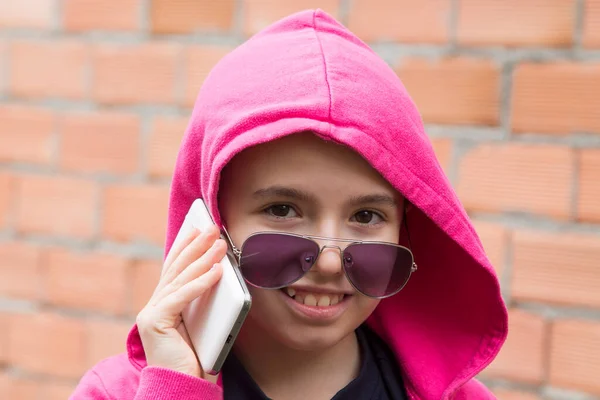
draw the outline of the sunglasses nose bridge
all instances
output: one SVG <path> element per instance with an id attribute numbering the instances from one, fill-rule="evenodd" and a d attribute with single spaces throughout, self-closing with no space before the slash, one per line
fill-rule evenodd
<path id="1" fill-rule="evenodd" d="M 325 249 L 337 249 L 341 259 L 342 255 L 343 255 L 343 249 L 339 246 L 327 244 L 322 246 L 321 247 L 319 254 L 322 254 Z"/>
<path id="2" fill-rule="evenodd" d="M 322 256 L 324 251 L 327 249 L 332 249 L 337 250 L 338 256 L 341 264 L 343 265 L 343 249 L 339 246 L 331 244 L 325 244 L 321 246 L 320 247 L 319 253 L 316 261 L 314 262 L 318 263 Z"/>
<path id="3" fill-rule="evenodd" d="M 321 247 L 321 252 L 327 248 L 338 249 L 338 251 L 342 252 L 343 251 L 341 247 L 339 246 L 327 244 L 322 246 Z"/>

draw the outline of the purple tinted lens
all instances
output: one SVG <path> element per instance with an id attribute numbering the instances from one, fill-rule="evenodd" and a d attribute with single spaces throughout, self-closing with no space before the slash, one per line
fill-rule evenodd
<path id="1" fill-rule="evenodd" d="M 410 275 L 413 261 L 412 253 L 407 249 L 390 245 L 370 243 L 350 244 L 344 251 L 344 265 L 348 278 L 357 289 L 366 295 L 376 297 L 382 297 L 397 292 L 405 285 Z"/>
<path id="2" fill-rule="evenodd" d="M 259 233 L 251 236 L 245 241 L 241 251 L 240 271 L 246 280 L 252 285 L 264 288 L 276 288 L 288 285 L 302 277 L 313 265 L 319 253 L 319 246 L 310 240 L 294 236 L 275 233 Z"/>

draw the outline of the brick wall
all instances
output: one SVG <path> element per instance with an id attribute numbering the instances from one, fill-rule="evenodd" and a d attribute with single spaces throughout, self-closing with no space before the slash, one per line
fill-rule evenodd
<path id="1" fill-rule="evenodd" d="M 66 399 L 83 371 L 108 355 L 123 351 L 123 338 L 156 282 L 161 260 L 169 180 L 174 158 L 198 89 L 211 66 L 226 52 L 271 21 L 299 9 L 319 6 L 342 20 L 393 66 L 419 105 L 441 161 L 468 210 L 499 273 L 510 310 L 511 332 L 503 352 L 481 377 L 503 399 L 600 399 L 600 0 L 44 0 L 2 0 L 0 4 L 0 327 L 0 399 Z"/>

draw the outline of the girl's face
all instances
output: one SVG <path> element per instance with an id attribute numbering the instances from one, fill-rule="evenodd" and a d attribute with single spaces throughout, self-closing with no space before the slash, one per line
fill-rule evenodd
<path id="1" fill-rule="evenodd" d="M 240 248 L 247 236 L 259 231 L 278 231 L 336 238 L 371 240 L 398 243 L 402 214 L 403 200 L 390 184 L 361 157 L 346 147 L 324 141 L 309 133 L 300 133 L 248 149 L 236 156 L 223 172 L 219 197 L 219 208 L 235 246 Z M 355 290 L 345 276 L 338 248 L 325 248 L 307 275 L 289 286 L 295 289 L 295 296 L 291 298 L 289 289 L 272 290 L 249 287 L 253 298 L 253 304 L 243 330 L 253 330 L 252 335 L 265 335 L 287 347 L 302 350 L 316 350 L 331 347 L 356 329 L 373 312 L 379 300 L 366 297 Z M 333 242 L 329 244 L 345 247 L 343 243 Z M 320 241 L 321 246 L 329 243 Z"/>

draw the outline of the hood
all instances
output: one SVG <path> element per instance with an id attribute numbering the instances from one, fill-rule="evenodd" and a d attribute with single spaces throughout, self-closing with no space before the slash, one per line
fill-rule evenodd
<path id="1" fill-rule="evenodd" d="M 348 146 L 362 156 L 414 206 L 407 216 L 414 256 L 419 268 L 401 292 L 382 301 L 367 322 L 393 350 L 403 371 L 407 391 L 414 397 L 425 399 L 448 398 L 490 363 L 498 352 L 507 335 L 507 312 L 501 296 L 497 277 L 467 216 L 435 156 L 418 111 L 402 83 L 390 67 L 365 44 L 329 15 L 318 9 L 297 13 L 279 21 L 259 33 L 223 58 L 212 70 L 200 90 L 177 160 L 171 188 L 165 255 L 173 242 L 191 204 L 197 198 L 204 198 L 219 226 L 221 221 L 217 203 L 220 174 L 226 164 L 243 149 L 301 131 L 311 131 L 324 139 Z"/>

